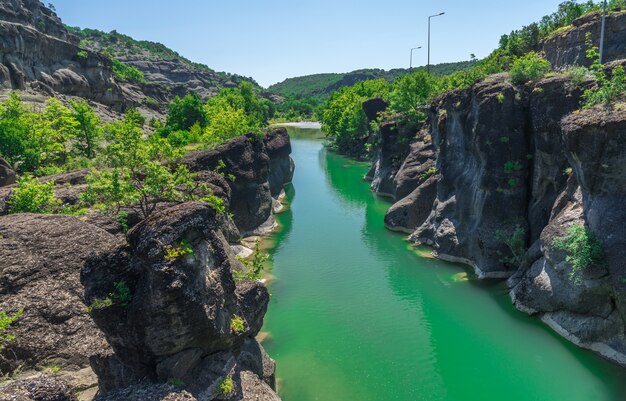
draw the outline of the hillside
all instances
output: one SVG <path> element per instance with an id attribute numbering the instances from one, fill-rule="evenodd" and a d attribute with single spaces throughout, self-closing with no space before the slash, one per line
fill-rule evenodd
<path id="1" fill-rule="evenodd" d="M 267 91 L 284 96 L 297 97 L 325 96 L 340 88 L 350 86 L 366 80 L 383 78 L 392 83 L 397 78 L 411 71 L 408 69 L 393 69 L 388 71 L 380 69 L 362 69 L 346 73 L 330 73 L 316 74 L 299 77 L 289 78 L 282 82 L 269 87 Z M 431 70 L 434 75 L 444 75 L 469 68 L 473 65 L 473 61 L 463 61 L 454 63 L 444 63 L 431 66 Z M 412 70 L 426 69 L 424 67 L 419 67 Z"/>
<path id="2" fill-rule="evenodd" d="M 114 30 L 109 33 L 94 29 L 65 26 L 69 32 L 75 34 L 80 40 L 80 46 L 91 51 L 103 53 L 141 71 L 148 82 L 158 83 L 169 87 L 172 92 L 182 95 L 191 92 L 195 92 L 204 100 L 215 95 L 222 87 L 230 86 L 247 80 L 260 89 L 259 85 L 251 78 L 224 72 L 216 72 L 204 64 L 196 63 L 182 56 L 177 52 L 160 43 L 142 40 L 137 40 Z"/>
<path id="3" fill-rule="evenodd" d="M 55 12 L 37 0 L 0 0 L 0 99 L 4 98 L 12 91 L 19 90 L 27 103 L 40 104 L 53 96 L 68 104 L 71 99 L 82 98 L 88 100 L 101 116 L 109 120 L 130 108 L 136 108 L 144 115 L 150 117 L 163 117 L 169 103 L 174 97 L 196 92 L 204 101 L 217 94 L 221 88 L 233 86 L 244 80 L 250 81 L 261 90 L 253 80 L 236 75 L 215 72 L 206 66 L 194 63 L 161 44 L 136 40 L 116 32 L 106 33 L 91 29 L 67 28 Z"/>

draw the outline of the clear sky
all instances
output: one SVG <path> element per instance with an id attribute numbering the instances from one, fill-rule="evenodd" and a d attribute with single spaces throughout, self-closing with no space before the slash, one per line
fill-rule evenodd
<path id="1" fill-rule="evenodd" d="M 410 47 L 424 46 L 415 53 L 414 65 L 426 65 L 427 16 L 446 11 L 446 15 L 432 19 L 431 63 L 467 60 L 472 52 L 480 58 L 489 54 L 497 45 L 501 35 L 533 22 L 554 11 L 562 0 L 446 0 L 436 1 L 414 0 L 313 0 L 106 0 L 51 0 L 65 24 L 110 31 L 114 29 L 135 38 L 160 42 L 192 60 L 203 63 L 216 70 L 251 76 L 265 87 L 290 77 L 326 72 L 346 72 L 362 68 L 409 68 Z"/>

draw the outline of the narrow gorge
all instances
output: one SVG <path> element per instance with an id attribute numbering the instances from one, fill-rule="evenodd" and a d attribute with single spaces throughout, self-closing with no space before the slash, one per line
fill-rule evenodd
<path id="1" fill-rule="evenodd" d="M 600 3 L 565 1 L 554 14 L 502 37 L 498 48 L 485 58 L 406 69 L 371 69 L 289 78 L 266 89 L 247 76 L 217 71 L 188 59 L 160 43 L 134 39 L 122 33 L 64 25 L 53 5 L 34 0 L 0 0 L 0 401 L 410 401 L 624 401 L 626 387 L 626 179 L 626 2 L 611 0 L 603 23 Z M 595 47 L 603 28 L 606 38 L 601 51 Z M 289 62 L 272 60 L 272 69 Z"/>

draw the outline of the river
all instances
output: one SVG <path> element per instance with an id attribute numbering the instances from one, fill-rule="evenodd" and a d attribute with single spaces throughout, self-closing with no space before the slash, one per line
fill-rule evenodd
<path id="1" fill-rule="evenodd" d="M 278 217 L 281 228 L 271 239 L 271 300 L 264 328 L 269 334 L 264 344 L 269 354 L 276 360 L 280 394 L 284 401 L 620 401 L 626 400 L 626 376 L 621 369 L 563 340 L 538 321 L 514 310 L 503 283 L 477 281 L 469 276 L 465 267 L 432 259 L 428 250 L 412 248 L 402 236 L 384 229 L 383 218 L 391 203 L 372 194 L 363 178 L 369 165 L 351 160 L 324 150 L 319 131 L 290 128 L 296 172 L 292 186 L 287 188 L 289 209 Z"/>

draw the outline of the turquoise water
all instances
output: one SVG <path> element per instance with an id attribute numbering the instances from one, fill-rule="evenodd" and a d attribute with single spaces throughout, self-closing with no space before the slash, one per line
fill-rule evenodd
<path id="1" fill-rule="evenodd" d="M 626 399 L 626 375 L 618 368 L 560 338 L 539 322 L 513 309 L 503 284 L 467 280 L 465 267 L 431 259 L 427 250 L 411 248 L 402 235 L 390 232 L 383 227 L 383 217 L 390 204 L 372 194 L 362 178 L 368 166 L 325 151 L 320 140 L 293 139 L 293 156 L 297 166 L 293 186 L 288 188 L 289 210 L 278 217 L 283 229 L 274 235 L 275 245 L 270 249 L 273 280 L 270 284 L 272 297 L 264 328 L 270 334 L 264 345 L 276 362 L 280 394 L 284 401 L 418 401 L 622 401 Z"/>

